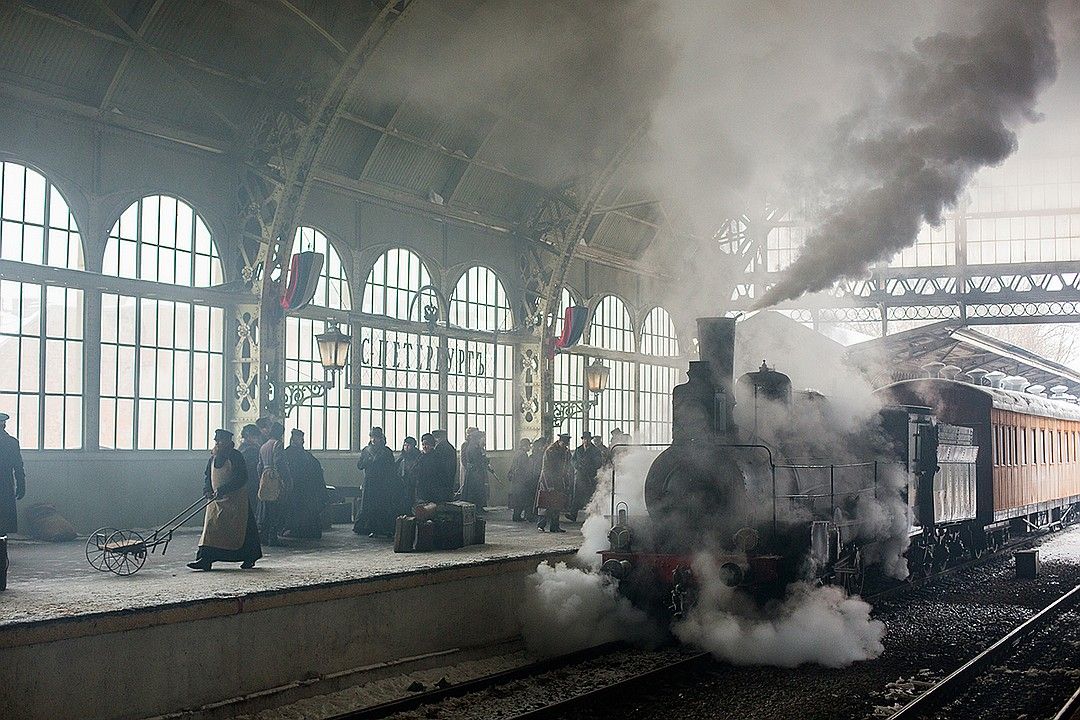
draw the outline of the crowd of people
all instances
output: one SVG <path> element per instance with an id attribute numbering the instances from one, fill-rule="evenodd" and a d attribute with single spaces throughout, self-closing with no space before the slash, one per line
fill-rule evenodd
<path id="1" fill-rule="evenodd" d="M 188 567 L 208 571 L 214 562 L 241 562 L 241 568 L 250 569 L 262 555 L 262 546 L 281 545 L 281 537 L 320 538 L 327 491 L 322 465 L 305 447 L 304 432 L 292 429 L 288 446 L 284 442 L 284 425 L 266 419 L 242 428 L 240 445 L 236 448 L 231 431 L 217 430 L 215 444 L 205 469 L 204 492 L 209 502 L 196 558 Z M 475 505 L 478 513 L 484 513 L 489 501 L 491 466 L 487 453 L 485 432 L 468 427 L 459 453 L 442 429 L 421 435 L 419 445 L 414 437 L 406 437 L 397 456 L 389 449 L 384 429 L 373 426 L 356 466 L 363 472 L 362 505 L 352 530 L 370 537 L 393 537 L 398 516 L 410 514 L 418 504 L 449 502 L 457 498 Z M 560 533 L 562 516 L 574 523 L 595 492 L 599 471 L 611 461 L 610 448 L 586 429 L 577 447 L 571 450 L 570 433 L 562 433 L 550 444 L 544 438 L 519 440 L 509 471 L 508 505 L 514 522 L 536 520 L 539 531 Z M 611 446 L 631 441 L 618 427 L 611 434 Z"/>
<path id="2" fill-rule="evenodd" d="M 305 432 L 293 428 L 286 445 L 284 425 L 266 417 L 242 428 L 239 446 L 230 430 L 216 430 L 211 454 L 205 466 L 203 492 L 208 502 L 196 559 L 187 565 L 193 569 L 210 570 L 214 562 L 239 562 L 244 569 L 253 568 L 264 546 L 281 546 L 283 537 L 321 539 L 328 494 L 322 463 L 305 447 Z M 491 464 L 487 454 L 485 433 L 474 427 L 467 428 L 459 453 L 442 429 L 405 439 L 398 455 L 389 449 L 384 429 L 373 426 L 356 466 L 363 472 L 361 508 L 353 528 L 357 534 L 393 538 L 397 517 L 410 514 L 418 504 L 448 502 L 457 499 L 474 504 L 481 515 L 489 504 Z M 611 461 L 611 453 L 601 439 L 585 430 L 577 447 L 571 450 L 570 434 L 562 433 L 553 441 L 520 439 L 508 472 L 508 505 L 514 522 L 536 521 L 539 531 L 562 532 L 560 517 L 576 521 L 595 491 L 599 471 Z M 8 416 L 0 412 L 0 535 L 17 531 L 15 502 L 25 494 L 25 477 L 17 440 L 5 432 Z M 629 442 L 630 437 L 617 428 L 611 434 L 611 445 Z"/>

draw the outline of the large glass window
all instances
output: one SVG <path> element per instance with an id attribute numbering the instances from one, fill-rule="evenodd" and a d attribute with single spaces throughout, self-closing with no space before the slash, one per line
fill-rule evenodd
<path id="1" fill-rule="evenodd" d="M 220 308 L 186 302 L 149 299 L 105 292 L 102 296 L 99 446 L 114 449 L 204 449 L 209 447 L 211 434 L 222 423 L 224 367 L 224 311 Z M 104 254 L 103 273 L 122 277 L 184 286 L 207 287 L 222 282 L 222 268 L 217 249 L 205 223 L 186 202 L 167 196 L 149 196 L 131 205 L 111 229 Z"/>
<path id="2" fill-rule="evenodd" d="M 351 422 L 351 392 L 348 386 L 351 380 L 350 368 L 346 367 L 325 395 L 303 404 L 292 411 L 292 425 L 304 431 L 308 448 L 320 450 L 350 450 Z M 351 310 L 351 297 L 346 270 L 337 252 L 324 233 L 312 227 L 299 227 L 296 232 L 292 249 L 293 254 L 310 250 L 323 254 L 324 263 L 311 305 L 339 310 Z M 289 316 L 285 319 L 284 346 L 284 374 L 286 382 L 319 381 L 325 378 L 315 337 L 327 329 L 326 322 Z"/>
<path id="3" fill-rule="evenodd" d="M 504 343 L 448 338 L 447 387 L 449 431 L 455 442 L 463 441 L 466 427 L 473 426 L 486 432 L 488 450 L 506 450 L 514 448 L 513 427 L 513 385 L 512 381 L 513 347 Z M 512 312 L 502 284 L 494 272 L 487 268 L 478 266 L 467 270 L 458 282 L 450 301 L 450 322 L 452 326 L 473 330 L 495 333 L 509 331 L 512 326 Z"/>
<path id="4" fill-rule="evenodd" d="M 360 331 L 359 357 L 360 431 L 365 438 L 370 426 L 383 426 L 389 442 L 397 448 L 408 434 L 416 437 L 439 426 L 439 338 L 430 334 L 362 327 Z M 365 283 L 362 307 L 363 312 L 403 320 L 419 320 L 423 318 L 423 306 L 436 301 L 422 289 L 431 284 L 430 274 L 420 257 L 408 249 L 390 249 L 377 259 Z"/>
<path id="5" fill-rule="evenodd" d="M 74 449 L 82 446 L 83 319 L 83 290 L 4 280 L 0 284 L 0 412 L 13 416 L 8 431 L 17 436 L 24 449 Z M 61 192 L 40 173 L 18 163 L 0 162 L 0 259 L 74 270 L 83 270 L 82 244 L 76 222 Z"/>
<path id="6" fill-rule="evenodd" d="M 671 442 L 671 391 L 679 381 L 681 372 L 674 367 L 642 361 L 638 371 L 638 415 L 639 441 L 644 442 Z M 649 312 L 643 324 L 641 338 L 641 350 L 644 355 L 664 357 L 678 357 L 679 345 L 675 326 L 668 312 L 658 306 Z"/>
<path id="7" fill-rule="evenodd" d="M 635 404 L 636 370 L 634 361 L 603 359 L 604 363 L 610 368 L 607 389 L 600 394 L 599 404 L 590 411 L 590 432 L 601 434 L 606 443 L 612 430 L 618 427 L 625 432 L 632 432 L 635 425 L 636 413 Z M 594 310 L 589 329 L 589 345 L 595 348 L 619 352 L 632 353 L 635 349 L 633 322 L 625 305 L 618 297 L 609 295 L 601 299 Z"/>
<path id="8" fill-rule="evenodd" d="M 584 379 L 585 357 L 579 354 L 569 353 L 558 353 L 554 359 L 554 398 L 555 402 L 574 400 L 581 400 L 585 398 Z M 570 291 L 564 288 L 561 296 L 559 308 L 555 320 L 555 337 L 561 335 L 563 327 L 563 320 L 566 308 L 577 304 Z M 578 417 L 564 422 L 556 431 L 570 433 L 574 439 L 579 438 L 584 427 L 582 419 Z"/>

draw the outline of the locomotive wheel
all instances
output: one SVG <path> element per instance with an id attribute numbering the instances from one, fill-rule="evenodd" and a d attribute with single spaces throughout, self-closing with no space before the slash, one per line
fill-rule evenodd
<path id="1" fill-rule="evenodd" d="M 117 530 L 106 540 L 106 547 L 105 558 L 108 569 L 119 576 L 125 576 L 132 575 L 140 569 L 145 562 L 147 553 L 143 538 L 139 533 L 133 530 Z M 122 547 L 123 551 L 117 551 Z"/>
<path id="2" fill-rule="evenodd" d="M 107 554 L 105 548 L 108 538 L 114 533 L 118 531 L 114 528 L 103 527 L 91 533 L 86 542 L 85 551 L 86 557 L 89 563 L 94 569 L 102 572 L 106 572 L 110 571 L 106 559 Z"/>

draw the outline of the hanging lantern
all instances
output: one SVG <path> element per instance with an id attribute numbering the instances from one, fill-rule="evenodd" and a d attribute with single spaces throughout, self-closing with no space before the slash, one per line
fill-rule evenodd
<path id="1" fill-rule="evenodd" d="M 351 337 L 341 331 L 336 323 L 331 323 L 327 331 L 316 336 L 321 363 L 326 370 L 332 372 L 339 371 L 345 368 L 347 364 L 349 350 L 351 345 Z"/>
<path id="2" fill-rule="evenodd" d="M 598 359 L 595 359 L 586 369 L 586 386 L 589 392 L 593 394 L 598 394 L 606 388 L 610 371 L 611 370 Z"/>

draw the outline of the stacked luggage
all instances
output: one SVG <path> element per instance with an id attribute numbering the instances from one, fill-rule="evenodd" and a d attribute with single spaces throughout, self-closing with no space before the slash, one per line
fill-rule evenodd
<path id="1" fill-rule="evenodd" d="M 474 544 L 485 544 L 485 521 L 476 515 L 475 506 L 471 503 L 457 501 L 437 504 L 431 503 L 415 506 L 413 515 L 397 517 L 394 541 L 394 552 L 422 552 L 436 550 L 451 550 Z"/>

